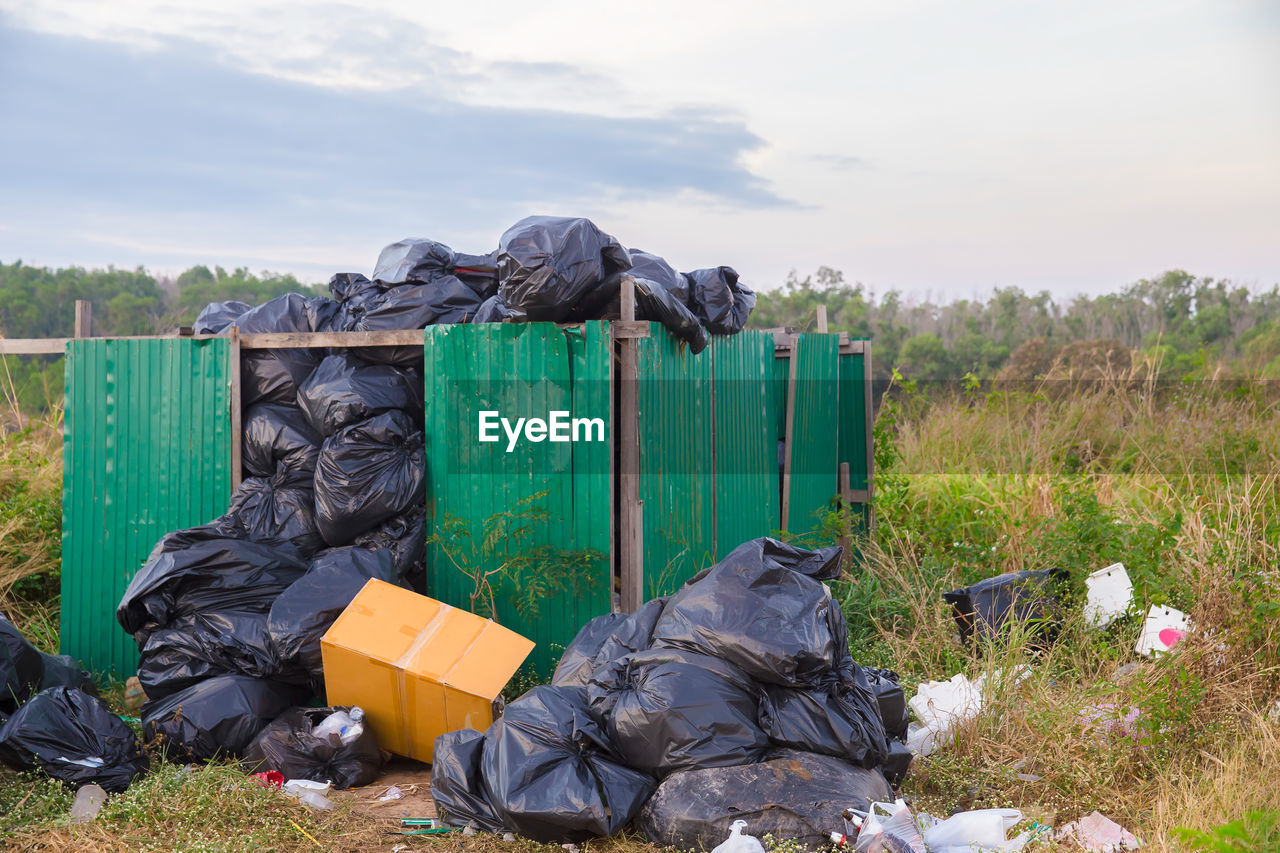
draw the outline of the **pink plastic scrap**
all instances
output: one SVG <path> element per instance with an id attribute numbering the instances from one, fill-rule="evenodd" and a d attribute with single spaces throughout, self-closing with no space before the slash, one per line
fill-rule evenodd
<path id="1" fill-rule="evenodd" d="M 1133 834 L 1095 810 L 1090 814 L 1074 822 L 1069 823 L 1059 828 L 1057 838 L 1062 841 L 1073 842 L 1081 848 L 1092 853 L 1122 853 L 1122 851 L 1137 850 L 1143 845 Z"/>
<path id="2" fill-rule="evenodd" d="M 1096 729 L 1103 734 L 1130 738 L 1138 742 L 1146 732 L 1146 728 L 1140 721 L 1140 712 L 1138 708 L 1131 706 L 1123 710 L 1113 703 L 1101 703 L 1082 709 L 1076 719 L 1082 727 Z"/>

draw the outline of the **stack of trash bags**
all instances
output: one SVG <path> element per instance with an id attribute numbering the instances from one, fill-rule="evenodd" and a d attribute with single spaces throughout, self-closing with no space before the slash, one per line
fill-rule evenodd
<path id="1" fill-rule="evenodd" d="M 814 848 L 824 843 L 844 809 L 890 798 L 890 784 L 904 776 L 911 758 L 904 745 L 908 719 L 903 693 L 894 673 L 863 668 L 851 658 L 844 615 L 824 583 L 841 575 L 840 547 L 811 551 L 766 538 L 746 542 L 670 596 L 649 601 L 632 614 L 606 614 L 586 624 L 562 656 L 551 685 L 537 687 L 513 702 L 485 732 L 461 729 L 436 740 L 431 792 L 447 823 L 491 831 L 510 830 L 542 842 L 574 842 L 615 833 L 634 821 L 651 841 L 683 849 L 715 847 L 738 817 L 750 819 L 752 833 L 798 839 Z"/>

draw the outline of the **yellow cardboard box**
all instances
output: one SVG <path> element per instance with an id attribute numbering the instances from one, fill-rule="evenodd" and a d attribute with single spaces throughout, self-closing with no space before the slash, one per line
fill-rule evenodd
<path id="1" fill-rule="evenodd" d="M 488 619 L 372 578 L 322 637 L 322 660 L 329 705 L 359 705 L 383 749 L 431 763 L 436 736 L 462 728 L 484 730 L 492 721 L 492 702 L 533 649 L 535 643 Z"/>

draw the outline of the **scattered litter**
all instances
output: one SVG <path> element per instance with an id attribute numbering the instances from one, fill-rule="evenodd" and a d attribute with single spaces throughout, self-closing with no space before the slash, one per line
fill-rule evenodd
<path id="1" fill-rule="evenodd" d="M 502 840 L 505 842 L 511 842 L 516 840 L 515 834 L 510 832 L 504 832 L 502 835 Z"/>
<path id="2" fill-rule="evenodd" d="M 97 784 L 89 784 L 81 787 L 77 792 L 70 813 L 71 823 L 84 823 L 93 821 L 107 800 L 107 792 Z"/>
<path id="3" fill-rule="evenodd" d="M 907 704 L 919 723 L 911 726 L 908 733 L 907 745 L 912 752 L 921 756 L 928 756 L 938 748 L 950 743 L 953 728 L 977 716 L 983 705 L 981 687 L 959 672 L 948 681 L 934 681 L 924 682 L 919 685 L 916 695 Z"/>
<path id="4" fill-rule="evenodd" d="M 126 709 L 132 712 L 139 711 L 143 705 L 148 701 L 148 697 L 141 685 L 137 676 L 130 676 L 125 683 L 124 702 Z"/>
<path id="5" fill-rule="evenodd" d="M 1083 709 L 1078 713 L 1078 719 L 1082 726 L 1094 729 L 1104 736 L 1114 735 L 1118 737 L 1140 741 L 1147 729 L 1140 723 L 1141 711 L 1133 705 L 1123 709 L 1113 703 L 1099 703 Z"/>
<path id="6" fill-rule="evenodd" d="M 378 797 L 378 801 L 384 802 L 401 799 L 404 795 L 403 791 L 398 786 L 392 785 L 386 790 L 382 796 Z"/>
<path id="7" fill-rule="evenodd" d="M 1035 833 L 1029 830 L 1012 839 L 1007 839 L 1007 833 L 1022 820 L 1022 813 L 1016 809 L 984 809 L 959 813 L 942 820 L 921 814 L 920 824 L 923 829 L 923 841 L 931 853 L 1012 853 L 1022 849 Z"/>
<path id="8" fill-rule="evenodd" d="M 577 844 L 568 843 L 561 845 L 563 849 L 567 850 L 570 853 L 581 853 L 581 849 Z"/>
<path id="9" fill-rule="evenodd" d="M 1121 851 L 1141 849 L 1142 844 L 1136 837 L 1121 826 L 1095 810 L 1086 816 L 1059 828 L 1056 836 L 1058 840 L 1074 844 L 1091 853 L 1121 853 Z"/>
<path id="10" fill-rule="evenodd" d="M 277 771 L 269 771 L 254 773 L 252 777 L 258 779 L 264 787 L 270 787 L 279 789 L 283 786 L 285 779 L 284 775 Z"/>
<path id="11" fill-rule="evenodd" d="M 244 751 L 243 763 L 251 769 L 276 770 L 292 780 L 308 779 L 316 782 L 329 781 L 342 789 L 372 784 L 386 761 L 372 730 L 363 725 L 363 714 L 359 708 L 334 707 L 330 708 L 295 708 L 285 712 L 264 728 Z"/>
<path id="12" fill-rule="evenodd" d="M 1135 661 L 1124 664 L 1118 668 L 1111 674 L 1111 680 L 1116 681 L 1123 681 L 1142 668 L 1143 663 Z"/>
<path id="13" fill-rule="evenodd" d="M 1105 628 L 1127 612 L 1133 603 L 1133 587 L 1123 563 L 1116 563 L 1090 574 L 1085 580 L 1086 590 L 1086 601 L 1084 609 L 1086 624 L 1095 629 Z"/>
<path id="14" fill-rule="evenodd" d="M 729 837 L 714 848 L 710 853 L 764 853 L 764 847 L 756 837 L 742 834 L 749 824 L 744 820 L 735 820 L 730 825 Z"/>
<path id="15" fill-rule="evenodd" d="M 915 819 L 905 801 L 899 799 L 891 803 L 883 802 L 873 802 L 861 822 L 854 846 L 855 853 L 899 853 L 909 853 L 926 853 L 926 847 Z"/>
<path id="16" fill-rule="evenodd" d="M 981 640 L 996 640 L 1005 627 L 1013 621 L 1026 624 L 1039 641 L 1048 641 L 1056 631 L 1061 608 L 1059 589 L 1069 575 L 1065 569 L 1053 569 L 1007 573 L 943 594 L 943 600 L 952 605 L 962 641 L 968 641 L 972 635 Z"/>
<path id="17" fill-rule="evenodd" d="M 318 847 L 323 847 L 320 843 L 296 822 L 290 819 L 290 823 L 303 835 L 314 843 Z"/>
<path id="18" fill-rule="evenodd" d="M 296 798 L 305 805 L 321 810 L 329 810 L 334 808 L 334 803 L 325 796 L 332 789 L 332 784 L 328 782 L 319 782 L 307 779 L 290 779 L 283 784 L 282 790 L 286 795 Z"/>
<path id="19" fill-rule="evenodd" d="M 1191 627 L 1187 615 L 1176 609 L 1170 607 L 1153 605 L 1148 612 L 1135 648 L 1136 653 L 1149 657 L 1159 652 L 1167 652 L 1183 638 Z"/>

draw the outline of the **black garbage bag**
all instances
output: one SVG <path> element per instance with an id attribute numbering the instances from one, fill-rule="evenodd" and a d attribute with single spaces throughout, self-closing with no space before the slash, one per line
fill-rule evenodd
<path id="1" fill-rule="evenodd" d="M 487 797 L 483 787 L 481 762 L 486 735 L 473 729 L 462 729 L 437 736 L 435 741 L 431 780 L 431 793 L 437 810 L 446 824 L 462 827 L 470 825 L 479 831 L 502 832 L 503 824 Z"/>
<path id="2" fill-rule="evenodd" d="M 613 835 L 629 824 L 653 791 L 655 782 L 647 774 L 625 767 L 587 705 L 583 688 L 544 686 L 534 688 L 506 707 L 504 714 L 486 731 L 481 766 L 486 796 L 505 826 L 538 842 L 581 842 L 593 837 Z"/>
<path id="3" fill-rule="evenodd" d="M 620 659 L 629 654 L 650 649 L 654 627 L 664 608 L 668 597 L 661 597 L 644 603 L 632 614 L 606 614 L 593 618 L 579 632 L 564 652 L 553 677 L 552 684 L 559 686 L 587 686 L 596 667 Z"/>
<path id="4" fill-rule="evenodd" d="M 43 675 L 43 663 L 40 652 L 26 639 L 12 622 L 0 614 L 0 713 L 11 713 L 39 689 Z"/>
<path id="5" fill-rule="evenodd" d="M 273 547 L 243 540 L 213 537 L 187 543 L 175 550 L 165 550 L 167 536 L 131 581 L 117 609 L 117 619 L 127 633 L 133 634 L 141 647 L 152 629 L 168 624 L 179 617 L 207 611 L 233 611 L 266 613 L 273 599 L 306 571 L 306 563 L 291 549 Z"/>
<path id="6" fill-rule="evenodd" d="M 201 310 L 193 325 L 193 333 L 199 335 L 218 335 L 224 333 L 235 323 L 238 318 L 251 309 L 249 304 L 239 301 L 212 302 Z"/>
<path id="7" fill-rule="evenodd" d="M 876 699 L 887 735 L 905 743 L 909 724 L 909 714 L 904 690 L 899 682 L 898 674 L 889 670 L 869 668 L 863 668 L 868 685 Z"/>
<path id="8" fill-rule="evenodd" d="M 309 472 L 281 469 L 274 476 L 245 479 L 232 497 L 231 504 L 223 519 L 234 526 L 238 536 L 263 545 L 291 548 L 305 559 L 323 546 L 314 511 L 314 492 Z"/>
<path id="9" fill-rule="evenodd" d="M 517 320 L 560 322 L 569 318 L 573 310 L 585 296 L 613 274 L 630 269 L 631 262 L 627 251 L 612 237 L 604 233 L 587 219 L 534 216 L 519 221 L 500 237 L 498 257 L 499 297 Z"/>
<path id="10" fill-rule="evenodd" d="M 248 406 L 260 401 L 294 404 L 298 387 L 316 366 L 323 354 L 322 349 L 292 348 L 275 350 L 245 350 L 242 354 L 242 404 Z M 280 332 L 306 332 L 317 331 L 312 326 L 316 316 L 316 308 L 308 298 L 298 293 L 288 293 L 249 310 L 235 321 L 242 334 Z"/>
<path id="11" fill-rule="evenodd" d="M 297 672 L 314 685 L 324 684 L 320 642 L 325 632 L 371 578 L 394 583 L 395 568 L 390 552 L 343 546 L 323 552 L 312 560 L 306 573 L 286 588 L 272 604 L 267 619 L 267 631 L 271 650 L 286 677 Z"/>
<path id="12" fill-rule="evenodd" d="M 689 281 L 684 275 L 678 272 L 663 258 L 655 254 L 639 249 L 630 249 L 629 254 L 632 262 L 631 273 L 639 279 L 645 279 L 658 285 L 673 294 L 680 303 L 688 305 L 689 300 Z"/>
<path id="13" fill-rule="evenodd" d="M 1029 624 L 1029 628 L 1038 640 L 1049 641 L 1056 633 L 1062 610 L 1060 588 L 1069 575 L 1066 569 L 1055 568 L 1004 574 L 943 594 L 943 600 L 952 605 L 962 640 L 966 641 L 974 634 L 980 639 L 996 639 L 1010 619 Z"/>
<path id="14" fill-rule="evenodd" d="M 67 655 L 51 655 L 41 653 L 42 675 L 40 686 L 41 690 L 57 687 L 63 687 L 93 692 L 93 682 L 91 676 L 74 657 Z"/>
<path id="15" fill-rule="evenodd" d="M 344 427 L 392 410 L 420 413 L 423 409 L 424 385 L 421 373 L 389 365 L 372 364 L 346 354 L 338 353 L 327 356 L 299 389 L 298 402 L 312 432 L 326 438 Z"/>
<path id="16" fill-rule="evenodd" d="M 349 319 L 351 331 L 382 331 L 423 329 L 430 325 L 464 323 L 472 321 L 483 300 L 473 289 L 454 276 L 447 275 L 434 279 L 430 284 L 402 284 L 368 298 Z M 421 365 L 423 354 L 420 346 L 363 347 L 352 352 L 365 361 L 413 368 Z"/>
<path id="17" fill-rule="evenodd" d="M 497 251 L 483 255 L 473 255 L 462 253 L 455 253 L 453 267 L 448 271 L 469 286 L 483 299 L 495 296 L 498 290 Z"/>
<path id="18" fill-rule="evenodd" d="M 143 775 L 149 768 L 149 761 L 133 731 L 98 698 L 74 688 L 54 687 L 37 694 L 14 713 L 0 730 L 0 761 L 16 770 L 39 769 L 75 788 L 96 783 L 106 791 L 116 793 L 124 791 L 136 777 Z"/>
<path id="19" fill-rule="evenodd" d="M 597 668 L 587 688 L 590 707 L 602 720 L 611 742 L 626 765 L 662 778 L 677 770 L 751 763 L 761 759 L 771 743 L 757 723 L 759 688 L 738 668 L 718 658 L 675 650 L 651 650 L 632 654 Z"/>
<path id="20" fill-rule="evenodd" d="M 137 676 L 147 696 L 155 701 L 188 688 L 201 681 L 218 675 L 242 675 L 264 678 L 275 677 L 279 665 L 270 647 L 266 613 L 233 610 L 199 612 L 183 616 L 151 632 L 141 648 Z"/>
<path id="21" fill-rule="evenodd" d="M 720 657 L 738 666 L 759 683 L 803 687 L 819 686 L 830 683 L 836 663 L 848 653 L 845 634 L 836 627 L 838 608 L 820 580 L 839 576 L 840 548 L 807 551 L 768 538 L 743 543 L 718 564 L 697 575 L 669 599 L 654 629 L 653 648 L 677 648 Z"/>
<path id="22" fill-rule="evenodd" d="M 240 755 L 266 726 L 289 708 L 306 702 L 310 692 L 305 687 L 239 675 L 223 675 L 208 679 L 162 699 L 148 701 L 142 708 L 144 737 L 149 741 L 155 741 L 170 761 L 184 763 Z"/>
<path id="23" fill-rule="evenodd" d="M 408 282 L 428 283 L 449 274 L 454 262 L 455 254 L 451 248 L 441 243 L 426 239 L 405 238 L 382 249 L 375 266 L 373 279 L 387 285 L 396 285 Z"/>
<path id="24" fill-rule="evenodd" d="M 242 447 L 242 461 L 245 477 L 271 477 L 281 465 L 292 471 L 313 474 L 322 436 L 313 429 L 302 412 L 294 406 L 271 403 L 258 403 L 248 408 L 245 417 Z"/>
<path id="25" fill-rule="evenodd" d="M 791 750 L 779 750 L 763 762 L 731 767 L 684 770 L 666 778 L 641 812 L 639 824 L 640 833 L 656 844 L 684 850 L 711 850 L 726 839 L 733 820 L 746 820 L 748 833 L 757 837 L 769 834 L 778 839 L 794 839 L 814 851 L 828 847 L 830 832 L 843 826 L 842 813 L 847 807 L 867 812 L 871 802 L 891 800 L 891 791 L 881 773 L 854 766 L 834 757 Z"/>
<path id="26" fill-rule="evenodd" d="M 263 729 L 244 752 L 242 762 L 250 772 L 277 771 L 287 779 L 306 779 L 318 782 L 332 782 L 335 787 L 344 789 L 371 784 L 378 778 L 387 756 L 380 748 L 371 729 L 364 725 L 360 734 L 345 745 L 337 734 L 320 736 L 313 733 L 314 728 L 336 711 L 351 712 L 351 707 L 337 706 L 320 708 L 293 708 L 283 713 Z"/>
<path id="27" fill-rule="evenodd" d="M 424 436 L 403 411 L 390 411 L 344 428 L 324 441 L 317 465 L 315 480 L 316 517 L 321 534 L 330 546 L 349 544 L 358 536 L 422 500 L 425 476 Z"/>
<path id="28" fill-rule="evenodd" d="M 907 775 L 914 756 L 904 741 L 891 738 L 887 744 L 888 748 L 887 757 L 879 768 L 887 781 L 896 789 Z"/>
<path id="29" fill-rule="evenodd" d="M 689 306 L 707 330 L 716 335 L 729 335 L 738 333 L 745 327 L 750 313 L 756 305 L 756 295 L 750 288 L 739 282 L 739 275 L 732 267 L 721 266 L 686 273 L 690 287 Z"/>
<path id="30" fill-rule="evenodd" d="M 425 576 L 426 509 L 424 504 L 418 504 L 393 517 L 377 527 L 355 538 L 353 544 L 364 549 L 387 552 L 391 556 L 398 584 L 422 593 L 426 593 Z"/>
<path id="31" fill-rule="evenodd" d="M 485 299 L 477 310 L 472 323 L 495 323 L 515 319 L 515 315 L 505 306 L 498 295 L 494 295 Z"/>
<path id="32" fill-rule="evenodd" d="M 338 273 L 331 277 L 328 286 L 333 299 L 341 303 L 379 292 L 385 288 L 377 284 L 361 273 Z"/>
<path id="33" fill-rule="evenodd" d="M 834 756 L 859 766 L 873 768 L 883 763 L 887 755 L 886 735 L 875 698 L 860 668 L 855 679 L 822 687 L 798 688 L 772 684 L 763 685 L 763 695 L 759 708 L 759 724 L 775 745 Z"/>
<path id="34" fill-rule="evenodd" d="M 636 318 L 642 320 L 658 321 L 689 346 L 695 355 L 710 345 L 708 334 L 692 311 L 672 292 L 652 281 L 635 276 Z M 585 297 L 571 313 L 570 318 L 576 321 L 596 319 L 620 314 L 620 291 L 623 275 L 634 275 L 634 271 L 613 275 Z"/>

